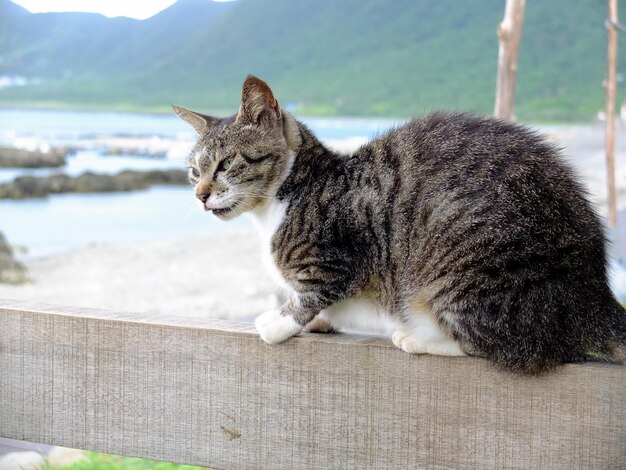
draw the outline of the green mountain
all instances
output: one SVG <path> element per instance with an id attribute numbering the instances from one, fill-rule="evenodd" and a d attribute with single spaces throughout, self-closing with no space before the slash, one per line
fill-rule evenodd
<path id="1" fill-rule="evenodd" d="M 181 0 L 159 14 L 142 21 L 79 13 L 31 14 L 7 0 L 0 0 L 0 76 L 21 76 L 29 80 L 28 85 L 0 88 L 0 106 L 53 106 L 122 109 L 164 110 L 171 102 L 207 111 L 236 110 L 241 80 L 251 72 L 269 81 L 282 103 L 302 113 L 319 114 L 405 116 L 423 113 L 433 108 L 474 110 L 487 113 L 492 112 L 498 49 L 496 29 L 503 16 L 504 3 L 491 0 L 298 0 L 239 0 L 225 4 L 206 0 Z M 601 86 L 606 67 L 606 0 L 554 0 L 527 2 L 518 76 L 517 113 L 521 120 L 568 120 L 589 119 L 603 107 L 604 92 Z M 620 53 L 621 63 L 626 56 L 623 46 Z"/>

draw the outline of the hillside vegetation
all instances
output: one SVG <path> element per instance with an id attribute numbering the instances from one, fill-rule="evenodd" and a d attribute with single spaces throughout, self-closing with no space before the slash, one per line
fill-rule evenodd
<path id="1" fill-rule="evenodd" d="M 395 0 L 389 3 L 378 0 L 240 0 L 223 4 L 208 0 L 181 0 L 158 15 L 143 21 L 78 13 L 31 14 L 7 0 L 0 0 L 0 75 L 19 75 L 31 80 L 27 86 L 0 88 L 0 105 L 157 110 L 164 110 L 171 102 L 209 111 L 236 110 L 241 80 L 251 72 L 269 81 L 282 103 L 302 113 L 316 114 L 402 116 L 421 114 L 433 108 L 474 110 L 489 113 L 493 108 L 498 45 L 495 30 L 503 15 L 504 1 L 484 0 Z M 606 46 L 605 0 L 534 0 L 527 3 L 519 70 L 517 115 L 524 120 L 589 120 L 603 105 Z"/>

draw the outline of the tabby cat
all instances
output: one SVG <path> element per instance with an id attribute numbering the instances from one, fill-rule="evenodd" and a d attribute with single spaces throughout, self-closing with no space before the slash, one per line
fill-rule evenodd
<path id="1" fill-rule="evenodd" d="M 619 363 L 626 358 L 626 313 L 609 290 L 603 227 L 571 170 L 562 160 L 557 149 L 532 131 L 512 123 L 465 114 L 436 113 L 406 123 L 346 156 L 328 149 L 301 123 L 281 108 L 266 82 L 250 75 L 244 82 L 239 113 L 227 118 L 212 117 L 174 106 L 175 113 L 194 127 L 200 138 L 188 159 L 189 177 L 203 208 L 225 221 L 250 212 L 262 237 L 264 258 L 271 276 L 284 288 L 288 299 L 280 309 L 259 315 L 255 324 L 264 342 L 279 343 L 307 328 L 316 331 L 370 326 L 389 335 L 396 346 L 409 353 L 484 357 L 509 370 L 535 374 L 562 363 L 596 358 Z"/>

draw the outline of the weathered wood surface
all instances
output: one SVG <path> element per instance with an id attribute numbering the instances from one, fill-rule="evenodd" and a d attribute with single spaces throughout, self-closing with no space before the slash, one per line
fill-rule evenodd
<path id="1" fill-rule="evenodd" d="M 210 320 L 186 323 L 158 316 L 37 305 L 0 300 L 0 436 L 50 444 L 222 468 L 316 468 L 496 468 L 519 469 L 626 468 L 626 367 L 599 364 L 567 365 L 555 373 L 537 378 L 523 378 L 498 371 L 481 359 L 407 355 L 384 340 L 361 336 L 309 334 L 272 347 L 261 342 L 250 324 Z"/>

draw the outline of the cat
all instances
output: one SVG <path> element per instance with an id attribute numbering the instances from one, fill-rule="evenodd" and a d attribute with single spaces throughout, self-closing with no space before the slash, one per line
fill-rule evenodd
<path id="1" fill-rule="evenodd" d="M 604 227 L 573 174 L 553 145 L 524 126 L 469 114 L 436 112 L 397 127 L 347 156 L 328 149 L 300 122 L 280 107 L 268 84 L 252 75 L 244 80 L 239 112 L 228 118 L 216 118 L 175 106 L 173 111 L 195 129 L 200 138 L 188 158 L 189 178 L 202 207 L 224 221 L 250 212 L 263 241 L 263 256 L 270 275 L 286 290 L 287 302 L 279 309 L 261 314 L 254 322 L 264 342 L 279 343 L 304 330 L 327 331 L 368 325 L 390 336 L 395 345 L 408 353 L 484 357 L 507 370 L 535 375 L 563 363 L 597 359 L 622 363 L 626 357 L 626 312 L 608 288 Z"/>

